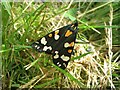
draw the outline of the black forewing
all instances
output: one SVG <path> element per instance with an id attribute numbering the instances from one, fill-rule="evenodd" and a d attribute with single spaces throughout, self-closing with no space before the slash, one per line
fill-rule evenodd
<path id="1" fill-rule="evenodd" d="M 69 58 L 71 57 L 71 53 L 68 53 L 68 49 L 71 49 L 73 51 L 74 46 L 72 47 L 65 48 L 64 45 L 66 42 L 71 43 L 71 42 L 75 42 L 77 31 L 78 30 L 77 25 L 79 24 L 76 23 L 72 24 L 71 24 L 63 27 L 57 30 L 59 30 L 58 36 L 59 34 L 59 39 L 57 40 L 55 40 L 54 34 L 55 36 L 55 31 L 52 32 L 47 34 L 48 35 L 44 36 L 47 42 L 46 45 L 45 45 L 41 44 L 41 40 L 43 37 L 38 40 L 32 44 L 32 47 L 38 51 L 40 52 L 44 52 L 50 54 L 52 54 L 52 57 L 54 57 L 55 53 L 55 51 L 58 51 L 59 57 L 60 58 L 55 59 L 53 58 L 53 63 L 58 66 L 57 62 L 58 64 L 58 62 L 62 65 L 58 67 L 61 67 L 59 68 L 65 69 L 67 67 L 69 60 L 67 61 L 63 61 L 60 56 L 64 55 L 69 57 Z M 68 37 L 65 37 L 65 32 L 66 34 L 67 30 L 69 30 L 73 33 Z M 52 48 L 52 50 L 43 51 L 43 49 L 45 46 L 49 47 L 50 45 Z M 49 34 L 53 35 L 51 36 L 53 37 L 49 37 Z"/>
<path id="2" fill-rule="evenodd" d="M 57 62 L 58 64 L 58 61 L 60 65 L 61 64 L 59 67 L 63 69 L 65 69 L 67 66 L 70 59 L 67 61 L 63 61 L 61 58 L 62 55 L 67 56 L 70 58 L 71 57 L 71 53 L 68 53 L 68 50 L 71 49 L 73 53 L 73 50 L 74 46 L 72 47 L 65 48 L 64 45 L 66 42 L 71 43 L 71 42 L 75 42 L 76 37 L 78 28 L 77 29 L 77 25 L 76 25 L 72 28 L 71 26 L 73 25 L 70 26 L 63 31 L 65 31 L 62 35 L 60 39 L 56 44 L 54 47 L 55 52 L 56 51 L 60 51 L 57 53 L 59 54 L 59 58 L 55 59 L 54 58 L 55 53 L 53 53 L 53 63 L 58 66 Z M 65 34 L 67 31 L 68 30 L 72 31 L 72 33 L 69 37 L 65 37 Z"/>
<path id="3" fill-rule="evenodd" d="M 58 44 L 59 46 L 64 39 L 65 38 L 62 38 L 67 30 L 69 29 L 71 25 L 68 25 L 63 27 L 57 30 L 59 30 L 58 36 L 59 34 L 60 38 L 61 39 L 56 40 L 54 39 L 55 31 L 58 31 L 56 30 L 54 31 L 49 33 L 48 34 L 44 36 L 46 38 L 47 44 L 45 45 L 41 44 L 41 39 L 44 37 L 41 38 L 32 44 L 32 47 L 36 50 L 40 52 L 44 52 L 48 54 L 52 54 L 56 49 L 58 46 Z M 52 50 L 43 51 L 44 46 L 49 46 L 47 47 L 51 46 L 52 48 Z M 49 37 L 49 34 L 52 34 L 52 37 Z"/>

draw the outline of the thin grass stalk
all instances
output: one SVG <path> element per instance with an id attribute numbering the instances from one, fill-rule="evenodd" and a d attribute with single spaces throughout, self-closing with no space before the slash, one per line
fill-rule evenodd
<path id="1" fill-rule="evenodd" d="M 109 71 L 111 82 L 112 80 L 112 63 L 111 65 L 112 59 L 112 54 L 113 56 L 112 47 L 112 28 L 110 28 L 112 27 L 108 28 L 108 43 L 109 41 L 108 46 L 109 50 L 108 48 L 109 61 Z M 113 8 L 111 3 L 110 5 L 110 23 L 109 21 L 110 26 L 112 26 L 113 16 Z M 111 90 L 113 88 L 115 88 L 113 84 L 111 83 L 110 82 L 111 86 Z"/>

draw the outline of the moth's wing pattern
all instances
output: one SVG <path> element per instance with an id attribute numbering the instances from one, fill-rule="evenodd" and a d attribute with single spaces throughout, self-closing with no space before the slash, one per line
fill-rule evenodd
<path id="1" fill-rule="evenodd" d="M 65 26 L 59 29 L 49 33 L 38 40 L 36 42 L 32 43 L 32 47 L 39 52 L 46 52 L 44 53 L 52 54 L 56 47 L 56 44 L 61 44 L 59 43 L 63 41 L 60 41 L 59 37 L 60 39 L 66 31 L 70 26 L 71 25 L 66 25 L 68 26 Z"/>
<path id="2" fill-rule="evenodd" d="M 44 52 L 48 54 L 52 54 L 54 51 L 56 47 L 56 45 L 60 44 L 61 40 L 60 42 L 60 39 L 66 31 L 70 25 L 66 25 L 68 26 L 65 26 L 59 29 L 49 33 L 38 40 L 36 42 L 32 43 L 32 47 L 39 52 Z"/>
<path id="3" fill-rule="evenodd" d="M 63 69 L 65 69 L 66 68 L 71 56 L 71 54 L 73 51 L 75 41 L 78 28 L 77 29 L 78 24 L 76 23 L 72 24 L 71 24 L 63 27 L 50 33 L 49 33 L 45 36 L 41 38 L 32 44 L 32 47 L 38 51 L 40 52 L 44 52 L 50 54 L 52 54 L 53 59 L 53 63 Z"/>
<path id="4" fill-rule="evenodd" d="M 54 43 L 54 39 L 52 39 L 54 32 L 54 31 L 50 33 L 45 36 L 44 36 L 38 40 L 36 42 L 32 43 L 32 47 L 39 52 L 46 52 L 44 53 L 52 54 L 53 47 L 52 42 Z"/>
<path id="5" fill-rule="evenodd" d="M 52 56 L 53 58 L 53 63 L 63 69 L 65 69 L 67 67 L 69 60 L 70 62 L 71 55 L 73 51 L 74 46 L 76 38 L 78 27 L 77 29 L 77 24 L 75 23 L 76 24 L 71 24 L 69 27 L 64 30 L 66 32 L 62 33 L 62 35 L 54 47 L 54 52 Z"/>

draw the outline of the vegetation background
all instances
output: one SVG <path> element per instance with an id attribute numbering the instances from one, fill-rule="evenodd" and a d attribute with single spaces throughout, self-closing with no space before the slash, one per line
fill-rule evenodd
<path id="1" fill-rule="evenodd" d="M 7 90 L 9 88 L 17 88 L 15 89 L 24 88 L 30 88 L 28 89 L 37 88 L 105 88 L 103 89 L 112 88 L 120 88 L 120 47 L 120 2 L 91 2 L 75 2 L 72 0 L 69 2 L 32 2 L 34 1 L 28 2 L 1 2 L 2 22 L 2 46 L 1 44 L 2 49 L 0 52 L 2 55 L 2 73 L 0 79 L 2 80 L 2 84 L 3 90 Z M 41 37 L 54 30 L 74 22 L 77 18 L 79 24 L 78 27 L 79 29 L 77 37 L 77 43 L 75 44 L 74 53 L 72 56 L 68 66 L 64 71 L 60 69 L 53 64 L 51 56 L 44 53 L 40 53 L 32 49 L 30 45 Z"/>

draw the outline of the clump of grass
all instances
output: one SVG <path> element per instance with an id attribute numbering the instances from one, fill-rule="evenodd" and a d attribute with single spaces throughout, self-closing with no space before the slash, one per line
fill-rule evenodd
<path id="1" fill-rule="evenodd" d="M 17 3 L 9 2 L 3 2 L 2 5 L 2 50 L 0 51 L 2 54 L 2 83 L 3 89 L 12 88 L 12 87 L 21 88 L 111 88 L 119 88 L 119 68 L 120 70 L 119 63 L 119 49 L 114 50 L 115 47 L 112 45 L 119 47 L 118 38 L 118 29 L 119 23 L 116 21 L 119 17 L 117 10 L 119 11 L 119 4 L 115 3 L 107 2 L 102 3 L 88 2 L 74 2 L 69 2 L 63 3 L 55 2 L 57 3 L 47 2 L 42 3 L 22 2 Z M 77 18 L 79 24 L 78 28 L 79 28 L 76 44 L 74 50 L 74 55 L 72 55 L 71 60 L 65 71 L 60 69 L 52 63 L 52 59 L 50 55 L 46 55 L 45 53 L 39 53 L 32 49 L 30 45 L 34 41 L 45 35 L 55 29 L 63 26 L 75 20 Z M 113 39 L 116 41 L 112 42 L 112 40 Z M 117 36 L 114 38 L 112 37 Z"/>

